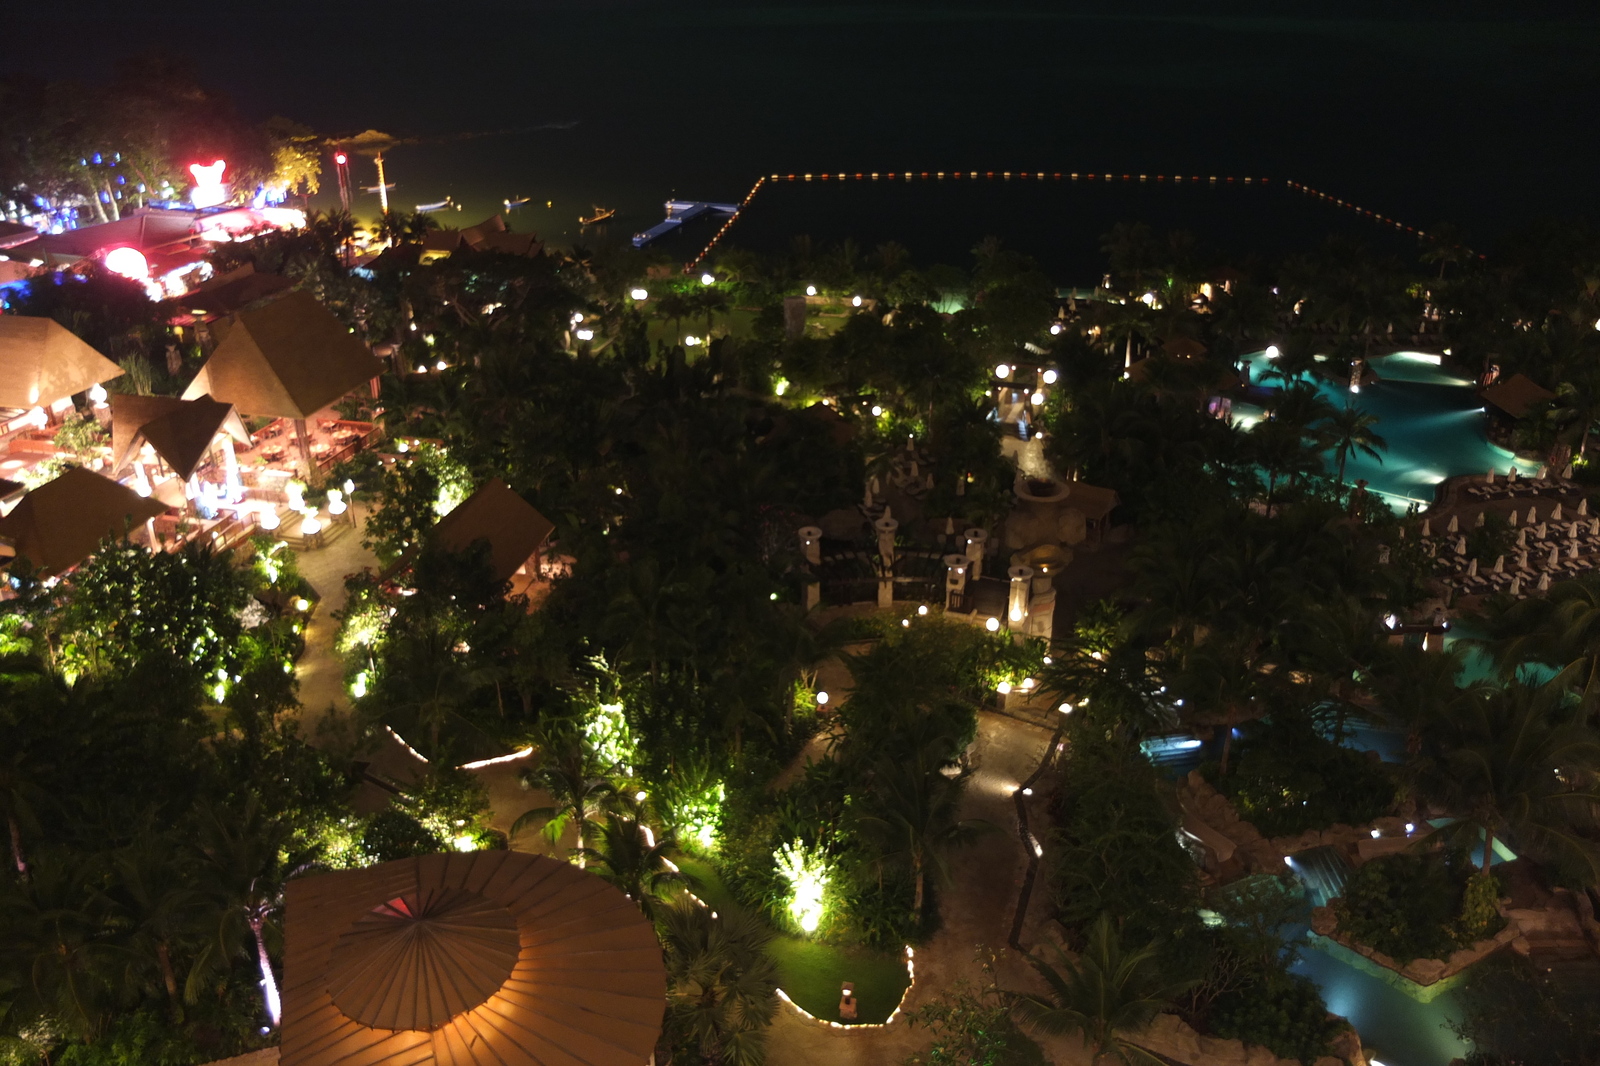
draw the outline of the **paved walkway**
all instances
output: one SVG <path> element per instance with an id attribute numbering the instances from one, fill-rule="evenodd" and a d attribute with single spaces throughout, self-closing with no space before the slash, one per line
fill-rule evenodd
<path id="1" fill-rule="evenodd" d="M 1013 788 L 1037 766 L 1051 733 L 1046 729 L 997 714 L 982 713 L 974 749 L 976 768 L 963 803 L 963 817 L 986 819 L 999 829 L 955 856 L 951 884 L 940 895 L 942 926 L 932 939 L 915 953 L 916 981 L 905 1006 L 912 1011 L 963 978 L 975 985 L 983 980 L 977 951 L 988 948 L 1000 956 L 997 974 L 1002 987 L 1031 988 L 1037 979 L 1019 956 L 1005 947 L 1025 863 L 1017 836 Z M 768 1066 L 892 1066 L 929 1043 L 930 1034 L 900 1018 L 885 1028 L 842 1030 L 804 1019 L 790 1007 L 781 1004 L 766 1042 Z M 1076 1041 L 1045 1041 L 1047 1056 L 1060 1066 L 1076 1066 L 1089 1060 Z M 1025 946 L 1037 940 L 1045 923 L 1046 893 L 1036 889 L 1022 940 Z M 1037 821 L 1045 812 L 1033 809 L 1029 815 Z"/>

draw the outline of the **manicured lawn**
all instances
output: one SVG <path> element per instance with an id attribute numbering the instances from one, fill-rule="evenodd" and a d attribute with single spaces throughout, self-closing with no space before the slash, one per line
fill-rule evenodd
<path id="1" fill-rule="evenodd" d="M 898 1004 L 910 980 L 904 956 L 822 944 L 779 931 L 769 946 L 769 953 L 778 965 L 780 986 L 796 1004 L 820 1019 L 839 1022 L 838 1005 L 842 983 L 848 980 L 854 984 L 858 1002 L 858 1022 L 884 1022 Z M 712 867 L 701 861 L 684 857 L 677 862 L 690 881 L 691 890 L 718 913 L 732 913 L 740 908 Z"/>

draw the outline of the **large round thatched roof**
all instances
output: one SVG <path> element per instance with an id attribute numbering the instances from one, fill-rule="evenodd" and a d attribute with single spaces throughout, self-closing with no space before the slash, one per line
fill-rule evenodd
<path id="1" fill-rule="evenodd" d="M 427 1066 L 435 1062 L 452 1066 L 642 1066 L 656 1044 L 665 1003 L 665 977 L 655 932 L 629 900 L 605 882 L 565 862 L 507 851 L 427 856 L 292 881 L 287 900 L 282 1066 Z"/>

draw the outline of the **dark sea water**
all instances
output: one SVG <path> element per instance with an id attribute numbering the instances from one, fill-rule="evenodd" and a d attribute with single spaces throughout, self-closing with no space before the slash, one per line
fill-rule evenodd
<path id="1" fill-rule="evenodd" d="M 760 173 L 966 169 L 1249 175 L 1296 179 L 1421 227 L 1450 219 L 1480 242 L 1538 215 L 1589 211 L 1600 141 L 1589 128 L 1600 99 L 1600 26 L 1593 6 L 1541 2 L 1137 4 L 954 2 L 911 5 L 448 2 L 258 4 L 172 0 L 156 9 L 81 0 L 70 14 L 37 5 L 8 14 L 9 39 L 40 46 L 8 48 L 4 69 L 93 78 L 111 70 L 120 55 L 159 45 L 188 56 L 251 115 L 285 114 L 327 132 L 375 128 L 420 139 L 386 157 L 399 207 L 454 197 L 472 223 L 513 197 L 533 198 L 512 221 L 561 242 L 578 238 L 576 217 L 596 203 L 619 209 L 603 239 L 618 239 L 660 220 L 665 198 L 740 199 Z M 783 243 L 795 233 L 898 239 L 920 257 L 951 261 L 986 234 L 1041 253 L 1063 282 L 1094 280 L 1098 237 L 1119 219 L 1186 227 L 1234 247 L 1307 245 L 1353 221 L 1338 211 L 1274 196 L 1148 186 L 1119 189 L 989 187 L 914 191 L 857 187 L 764 192 L 740 227 L 757 244 Z M 365 163 L 358 183 L 376 181 Z M 357 208 L 375 214 L 375 195 Z"/>

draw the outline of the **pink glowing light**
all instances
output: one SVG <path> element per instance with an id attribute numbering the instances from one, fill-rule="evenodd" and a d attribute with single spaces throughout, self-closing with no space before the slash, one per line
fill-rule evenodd
<path id="1" fill-rule="evenodd" d="M 112 249 L 106 253 L 104 260 L 105 268 L 111 272 L 136 281 L 146 281 L 149 277 L 149 268 L 147 259 L 138 249 L 124 246 Z"/>
<path id="2" fill-rule="evenodd" d="M 219 159 L 209 165 L 196 163 L 190 165 L 189 169 L 194 178 L 195 183 L 190 192 L 191 203 L 196 207 L 209 207 L 222 203 L 227 197 L 227 188 L 222 179 L 226 164 L 224 160 Z"/>

